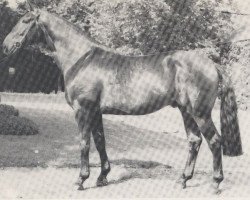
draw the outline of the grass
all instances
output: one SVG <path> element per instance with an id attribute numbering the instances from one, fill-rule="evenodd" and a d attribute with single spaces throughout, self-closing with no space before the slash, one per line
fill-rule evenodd
<path id="1" fill-rule="evenodd" d="M 0 167 L 29 167 L 40 166 L 44 167 L 48 165 L 49 162 L 59 157 L 61 153 L 72 153 L 70 152 L 62 152 L 66 149 L 62 145 L 77 145 L 76 132 L 76 127 L 73 121 L 68 121 L 64 118 L 57 115 L 47 113 L 41 110 L 35 110 L 25 109 L 21 109 L 20 115 L 31 119 L 38 124 L 41 133 L 37 135 L 30 136 L 26 136 L 0 135 Z"/>

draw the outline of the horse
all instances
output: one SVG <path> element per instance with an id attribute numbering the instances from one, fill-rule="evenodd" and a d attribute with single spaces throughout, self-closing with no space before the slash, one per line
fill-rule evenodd
<path id="1" fill-rule="evenodd" d="M 217 190 L 223 179 L 222 154 L 230 156 L 238 156 L 242 154 L 242 146 L 237 114 L 236 96 L 229 76 L 225 74 L 219 65 L 215 63 L 206 55 L 197 50 L 186 51 L 180 50 L 169 52 L 160 52 L 155 54 L 140 56 L 130 56 L 122 55 L 114 50 L 96 42 L 85 32 L 59 16 L 37 8 L 32 8 L 21 18 L 12 30 L 6 37 L 3 43 L 3 50 L 6 55 L 10 55 L 24 47 L 31 45 L 37 45 L 40 50 L 53 58 L 62 72 L 65 84 L 65 97 L 68 104 L 73 108 L 81 137 L 80 141 L 81 163 L 79 177 L 77 183 L 80 190 L 84 189 L 83 184 L 90 174 L 89 160 L 90 138 L 92 134 L 101 162 L 101 172 L 96 182 L 97 186 L 108 185 L 107 176 L 111 169 L 106 150 L 102 114 L 127 115 L 142 115 L 152 113 L 167 106 L 171 106 L 179 109 L 182 116 L 187 136 L 188 146 L 188 155 L 185 167 L 181 177 L 181 184 L 184 189 L 188 180 L 192 178 L 199 149 L 202 142 L 202 134 L 206 140 L 213 156 L 213 177 L 212 186 Z M 221 136 L 218 132 L 211 117 L 211 112 L 215 104 L 216 98 L 220 98 L 221 104 Z M 44 38 L 42 43 L 35 38 Z"/>

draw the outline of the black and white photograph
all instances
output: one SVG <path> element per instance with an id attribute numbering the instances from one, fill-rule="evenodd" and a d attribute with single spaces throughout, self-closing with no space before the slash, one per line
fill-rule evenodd
<path id="1" fill-rule="evenodd" d="M 250 19 L 250 0 L 0 0 L 0 199 L 90 199 L 186 198 L 250 198 Z"/>

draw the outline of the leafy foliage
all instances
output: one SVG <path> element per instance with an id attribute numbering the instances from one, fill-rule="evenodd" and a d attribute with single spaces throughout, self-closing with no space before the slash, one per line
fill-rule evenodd
<path id="1" fill-rule="evenodd" d="M 24 117 L 19 117 L 11 115 L 8 116 L 4 115 L 0 115 L 0 134 L 3 135 L 34 135 L 39 133 L 39 131 L 38 127 L 35 123 L 28 119 Z"/>
<path id="2" fill-rule="evenodd" d="M 11 30 L 16 23 L 19 17 L 20 17 L 19 13 L 14 11 L 8 7 L 6 6 L 8 5 L 7 1 L 0 1 L 0 60 L 3 56 L 3 54 L 1 50 L 2 49 L 2 45 L 3 41 L 6 36 Z"/>
<path id="3" fill-rule="evenodd" d="M 226 58 L 223 59 L 223 63 L 225 68 L 230 76 L 234 85 L 236 94 L 237 96 L 238 104 L 240 104 L 240 108 L 247 109 L 249 105 L 250 89 L 250 71 L 249 67 L 250 63 L 250 51 L 249 42 L 247 41 L 246 41 L 238 43 L 232 44 L 228 47 L 228 53 L 226 54 Z"/>
<path id="4" fill-rule="evenodd" d="M 14 106 L 8 105 L 0 104 L 0 115 L 4 115 L 7 116 L 11 115 L 15 116 L 19 116 L 19 112 Z"/>
<path id="5" fill-rule="evenodd" d="M 97 38 L 100 42 L 112 47 L 126 50 L 126 46 L 145 54 L 150 52 L 165 51 L 176 49 L 186 49 L 198 47 L 208 39 L 211 43 L 225 39 L 221 37 L 220 28 L 222 22 L 219 19 L 218 13 L 213 12 L 212 8 L 206 5 L 198 6 L 197 4 L 198 0 L 192 0 L 188 1 L 184 0 L 175 1 L 167 0 L 160 0 L 152 2 L 152 0 L 147 0 L 129 1 L 122 0 L 111 2 L 98 0 L 91 6 L 95 5 L 93 14 L 88 17 L 91 25 L 90 32 L 93 37 Z M 199 9 L 204 6 L 204 10 Z"/>
<path id="6" fill-rule="evenodd" d="M 219 3 L 215 1 L 195 0 L 180 0 L 176 1 L 170 0 L 159 0 L 155 1 L 151 0 L 118 0 L 114 1 L 106 0 L 58 0 L 54 1 L 50 0 L 32 0 L 33 3 L 40 7 L 44 7 L 51 12 L 55 12 L 88 32 L 97 42 L 116 49 L 124 54 L 144 54 L 161 51 L 166 51 L 176 49 L 186 49 L 199 47 L 203 44 L 212 46 L 215 43 L 227 40 L 232 29 L 230 25 L 230 16 L 215 12 L 214 8 L 218 7 Z"/>
<path id="7" fill-rule="evenodd" d="M 19 111 L 15 108 L 12 106 L 0 104 L 0 134 L 3 135 L 31 135 L 38 134 L 39 132 L 38 126 L 32 121 L 31 120 L 24 117 L 19 117 Z"/>

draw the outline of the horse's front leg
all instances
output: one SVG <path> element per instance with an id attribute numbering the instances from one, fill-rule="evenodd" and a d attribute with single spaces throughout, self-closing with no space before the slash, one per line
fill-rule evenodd
<path id="1" fill-rule="evenodd" d="M 96 147 L 97 150 L 99 154 L 101 162 L 101 172 L 97 180 L 97 186 L 104 186 L 108 184 L 107 177 L 107 176 L 110 171 L 110 162 L 109 162 L 106 150 L 105 143 L 105 139 L 103 126 L 102 115 L 100 111 L 101 110 L 98 110 L 95 117 L 94 123 L 94 127 L 92 133 Z"/>
<path id="2" fill-rule="evenodd" d="M 81 162 L 81 166 L 79 178 L 77 182 L 78 187 L 79 186 L 78 190 L 82 190 L 84 189 L 83 185 L 84 181 L 88 178 L 90 174 L 89 163 L 89 156 L 90 142 L 90 138 L 91 132 L 93 128 L 93 121 L 95 114 L 95 110 L 96 110 L 95 106 L 91 105 L 93 104 L 91 103 L 87 104 L 84 104 L 84 106 L 79 106 L 79 104 L 75 106 L 75 116 L 78 126 L 80 134 L 80 140 Z"/>

